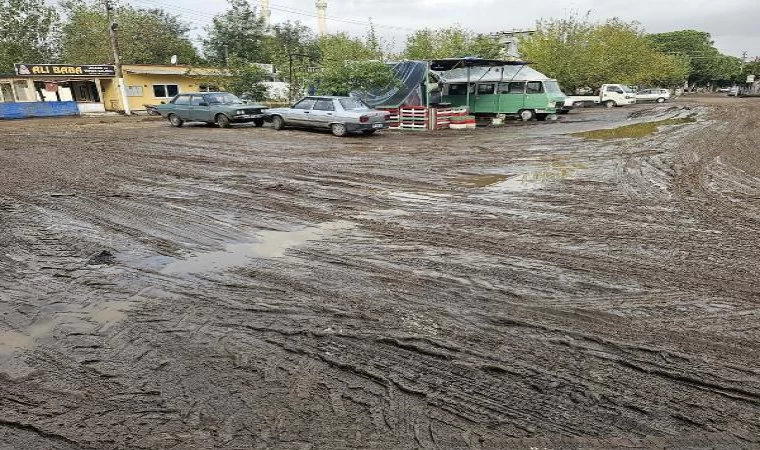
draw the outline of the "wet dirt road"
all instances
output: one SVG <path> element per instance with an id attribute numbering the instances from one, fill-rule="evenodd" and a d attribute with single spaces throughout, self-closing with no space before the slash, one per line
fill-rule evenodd
<path id="1" fill-rule="evenodd" d="M 573 112 L 558 123 L 517 124 L 472 132 L 398 133 L 340 139 L 321 133 L 249 128 L 168 127 L 164 122 L 115 119 L 66 119 L 0 123 L 0 443 L 9 448 L 63 449 L 360 448 L 757 448 L 760 444 L 760 283 L 758 279 L 760 232 L 760 101 L 705 99 L 665 105 Z M 590 141 L 568 134 L 629 123 L 687 116 L 698 119 L 636 140 Z"/>

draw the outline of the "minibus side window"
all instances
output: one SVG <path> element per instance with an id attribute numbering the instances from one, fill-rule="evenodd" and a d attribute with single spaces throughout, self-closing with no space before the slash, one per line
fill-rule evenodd
<path id="1" fill-rule="evenodd" d="M 525 92 L 525 82 L 510 82 L 509 85 L 509 93 L 512 94 L 524 94 Z"/>
<path id="2" fill-rule="evenodd" d="M 449 88 L 448 95 L 456 96 L 457 95 L 466 95 L 467 93 L 466 88 L 467 90 L 467 85 L 464 83 L 460 83 L 458 84 L 453 84 L 449 85 Z"/>
<path id="3" fill-rule="evenodd" d="M 543 93 L 543 84 L 539 81 L 535 81 L 531 82 L 528 82 L 527 85 L 527 91 L 526 89 L 527 94 L 538 94 Z"/>
<path id="4" fill-rule="evenodd" d="M 495 87 L 495 83 L 487 83 L 485 84 L 478 84 L 477 89 L 477 93 L 480 95 L 485 95 L 494 94 Z"/>

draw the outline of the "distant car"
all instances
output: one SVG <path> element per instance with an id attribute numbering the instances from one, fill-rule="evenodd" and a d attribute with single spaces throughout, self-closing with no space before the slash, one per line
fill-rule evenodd
<path id="1" fill-rule="evenodd" d="M 344 136 L 352 132 L 360 132 L 368 136 L 379 130 L 388 128 L 390 116 L 389 112 L 372 109 L 359 99 L 351 97 L 323 96 L 306 96 L 290 108 L 278 108 L 267 110 L 265 118 L 277 131 L 289 126 L 329 129 L 336 136 Z"/>
<path id="2" fill-rule="evenodd" d="M 217 125 L 222 128 L 228 128 L 235 123 L 248 123 L 253 122 L 258 128 L 264 125 L 264 111 L 267 107 L 256 104 L 247 104 L 233 94 L 222 92 L 201 92 L 197 93 L 185 93 L 179 94 L 166 104 L 158 105 L 155 110 L 176 127 L 180 127 L 186 122 L 204 122 Z"/>
<path id="3" fill-rule="evenodd" d="M 731 91 L 731 87 L 722 87 L 717 89 L 717 92 L 723 93 L 727 93 Z"/>
<path id="4" fill-rule="evenodd" d="M 727 94 L 729 96 L 738 96 L 739 94 L 739 87 L 737 86 L 732 86 Z"/>
<path id="5" fill-rule="evenodd" d="M 656 88 L 654 89 L 647 89 L 636 92 L 636 98 L 637 102 L 653 102 L 662 103 L 671 98 L 671 95 L 669 89 Z"/>

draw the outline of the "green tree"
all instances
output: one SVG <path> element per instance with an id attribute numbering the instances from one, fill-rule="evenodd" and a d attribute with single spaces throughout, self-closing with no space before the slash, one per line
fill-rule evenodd
<path id="1" fill-rule="evenodd" d="M 203 42 L 204 55 L 214 64 L 220 65 L 226 63 L 227 55 L 251 62 L 267 63 L 271 61 L 271 56 L 268 52 L 265 19 L 256 13 L 256 9 L 246 0 L 228 0 L 229 6 L 228 10 L 214 17 L 211 25 L 207 30 L 208 36 Z"/>
<path id="2" fill-rule="evenodd" d="M 308 66 L 310 61 L 319 61 L 320 53 L 315 35 L 311 29 L 298 22 L 285 22 L 274 25 L 266 39 L 267 54 L 270 56 L 268 62 L 274 65 L 276 70 L 287 79 L 291 62 L 293 62 L 296 70 L 303 71 L 305 62 Z"/>
<path id="3" fill-rule="evenodd" d="M 408 36 L 403 56 L 408 59 L 415 59 L 420 60 L 472 56 L 484 58 L 498 58 L 502 53 L 504 48 L 497 38 L 485 35 L 480 35 L 459 26 L 453 26 L 434 30 L 428 28 L 419 30 Z"/>
<path id="4" fill-rule="evenodd" d="M 380 59 L 381 55 L 378 54 L 376 50 L 370 47 L 365 40 L 357 37 L 352 37 L 345 33 L 336 33 L 319 37 L 317 43 L 320 60 L 324 62 L 349 61 L 372 60 Z"/>
<path id="5" fill-rule="evenodd" d="M 53 62 L 56 56 L 55 50 L 56 44 L 55 38 L 58 24 L 58 16 L 54 8 L 48 6 L 44 0 L 0 0 L 0 73 L 13 71 L 15 63 L 38 63 Z"/>
<path id="6" fill-rule="evenodd" d="M 179 63 L 194 64 L 199 62 L 197 51 L 188 38 L 189 26 L 176 17 L 158 9 L 137 9 L 127 5 L 115 5 L 113 13 L 119 28 L 119 37 L 122 60 L 124 64 L 169 64 L 172 55 L 177 55 Z M 102 5 L 98 2 L 89 2 L 82 0 L 70 0 L 60 3 L 67 18 L 61 30 L 61 58 L 64 62 L 72 64 L 92 64 L 113 62 L 113 56 L 110 42 L 108 18 Z"/>
<path id="7" fill-rule="evenodd" d="M 688 80 L 690 84 L 706 84 L 714 81 L 734 79 L 738 75 L 741 65 L 738 59 L 721 54 L 714 44 L 709 33 L 695 30 L 680 30 L 666 33 L 651 34 L 648 37 L 658 50 L 685 58 L 689 64 L 689 71 Z"/>
<path id="8" fill-rule="evenodd" d="M 592 23 L 586 18 L 571 17 L 571 18 L 538 22 L 536 34 L 520 40 L 521 51 L 525 59 L 532 62 L 535 68 L 556 79 L 569 91 L 584 87 L 596 87 L 606 83 L 621 83 L 635 85 L 658 85 L 673 86 L 683 83 L 688 73 L 688 66 L 682 58 L 658 51 L 647 38 L 639 25 L 614 19 L 601 23 Z"/>
<path id="9" fill-rule="evenodd" d="M 399 86 L 400 82 L 396 77 L 391 68 L 381 61 L 332 61 L 325 64 L 322 69 L 317 75 L 317 84 L 319 94 L 332 95 L 347 95 L 355 91 L 361 95 L 368 93 L 372 90 Z"/>
<path id="10" fill-rule="evenodd" d="M 225 68 L 218 68 L 212 73 L 200 78 L 199 83 L 211 85 L 232 93 L 238 96 L 245 96 L 260 101 L 265 100 L 267 92 L 267 88 L 263 83 L 266 79 L 268 75 L 266 71 L 258 65 L 250 63 L 237 57 L 230 57 L 229 66 Z"/>

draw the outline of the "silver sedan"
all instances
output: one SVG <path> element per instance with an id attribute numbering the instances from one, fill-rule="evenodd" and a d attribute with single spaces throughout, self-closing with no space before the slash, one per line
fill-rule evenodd
<path id="1" fill-rule="evenodd" d="M 277 131 L 287 126 L 330 129 L 335 136 L 344 136 L 352 132 L 360 132 L 366 135 L 370 135 L 379 130 L 388 128 L 390 116 L 389 112 L 372 109 L 360 100 L 352 97 L 318 96 L 307 96 L 289 108 L 278 108 L 266 110 L 265 120 L 271 122 Z"/>

